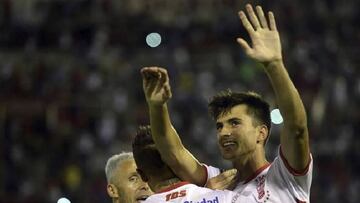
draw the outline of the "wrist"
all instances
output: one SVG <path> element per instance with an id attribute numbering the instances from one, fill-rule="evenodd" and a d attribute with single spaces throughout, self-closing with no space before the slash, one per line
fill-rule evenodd
<path id="1" fill-rule="evenodd" d="M 148 107 L 151 108 L 161 108 L 165 106 L 166 106 L 166 102 L 148 102 Z"/>
<path id="2" fill-rule="evenodd" d="M 271 61 L 265 62 L 263 64 L 266 71 L 267 69 L 267 71 L 275 68 L 279 68 L 284 67 L 283 61 L 281 57 L 280 59 L 275 59 Z"/>

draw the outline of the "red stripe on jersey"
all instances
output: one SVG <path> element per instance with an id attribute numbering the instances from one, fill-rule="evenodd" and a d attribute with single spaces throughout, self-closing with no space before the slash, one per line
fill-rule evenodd
<path id="1" fill-rule="evenodd" d="M 299 199 L 295 198 L 296 203 L 307 203 L 305 201 L 297 200 Z"/>
<path id="2" fill-rule="evenodd" d="M 266 164 L 260 168 L 255 171 L 253 175 L 252 175 L 248 178 L 245 180 L 244 184 L 246 184 L 256 177 L 264 170 L 272 164 L 268 163 Z"/>
<path id="3" fill-rule="evenodd" d="M 208 180 L 208 172 L 207 168 L 203 163 L 202 166 L 205 172 L 205 178 L 203 182 L 205 184 L 201 184 L 204 188 Z"/>
<path id="4" fill-rule="evenodd" d="M 301 170 L 297 170 L 291 167 L 290 165 L 284 156 L 282 150 L 281 145 L 280 148 L 280 156 L 289 172 L 293 175 L 296 176 L 303 176 L 308 172 L 311 160 L 311 157 L 309 153 L 310 158 L 309 156 L 309 162 L 305 168 L 306 169 Z"/>

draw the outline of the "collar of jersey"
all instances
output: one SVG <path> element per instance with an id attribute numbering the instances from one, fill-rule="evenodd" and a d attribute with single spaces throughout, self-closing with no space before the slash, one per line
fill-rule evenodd
<path id="1" fill-rule="evenodd" d="M 186 181 L 181 181 L 183 182 L 179 182 L 172 185 L 168 187 L 163 189 L 156 193 L 161 193 L 170 191 L 180 187 L 184 185 L 190 184 L 190 183 Z"/>
<path id="2" fill-rule="evenodd" d="M 271 165 L 272 164 L 268 163 L 266 164 L 255 171 L 250 177 L 245 180 L 243 184 L 246 184 L 255 178 L 263 171 Z"/>

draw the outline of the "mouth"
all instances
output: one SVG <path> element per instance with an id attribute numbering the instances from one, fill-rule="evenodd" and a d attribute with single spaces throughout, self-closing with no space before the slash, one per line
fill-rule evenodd
<path id="1" fill-rule="evenodd" d="M 235 147 L 237 144 L 235 141 L 227 140 L 223 141 L 222 140 L 221 145 L 224 149 L 225 148 Z"/>
<path id="2" fill-rule="evenodd" d="M 148 195 L 142 195 L 140 196 L 139 196 L 135 199 L 139 202 L 140 201 L 144 201 L 150 196 Z"/>

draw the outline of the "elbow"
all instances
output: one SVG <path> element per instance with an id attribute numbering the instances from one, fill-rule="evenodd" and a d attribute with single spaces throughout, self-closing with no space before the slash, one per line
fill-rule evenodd
<path id="1" fill-rule="evenodd" d="M 296 138 L 302 139 L 303 138 L 307 135 L 308 127 L 307 128 L 307 123 L 306 119 L 301 119 L 303 120 L 300 120 L 293 122 L 289 124 L 288 125 L 288 129 L 292 132 L 294 132 Z"/>
<path id="2" fill-rule="evenodd" d="M 307 127 L 305 126 L 298 126 L 292 131 L 295 132 L 295 138 L 297 138 L 299 140 L 304 140 L 307 134 L 306 131 L 307 133 Z"/>

